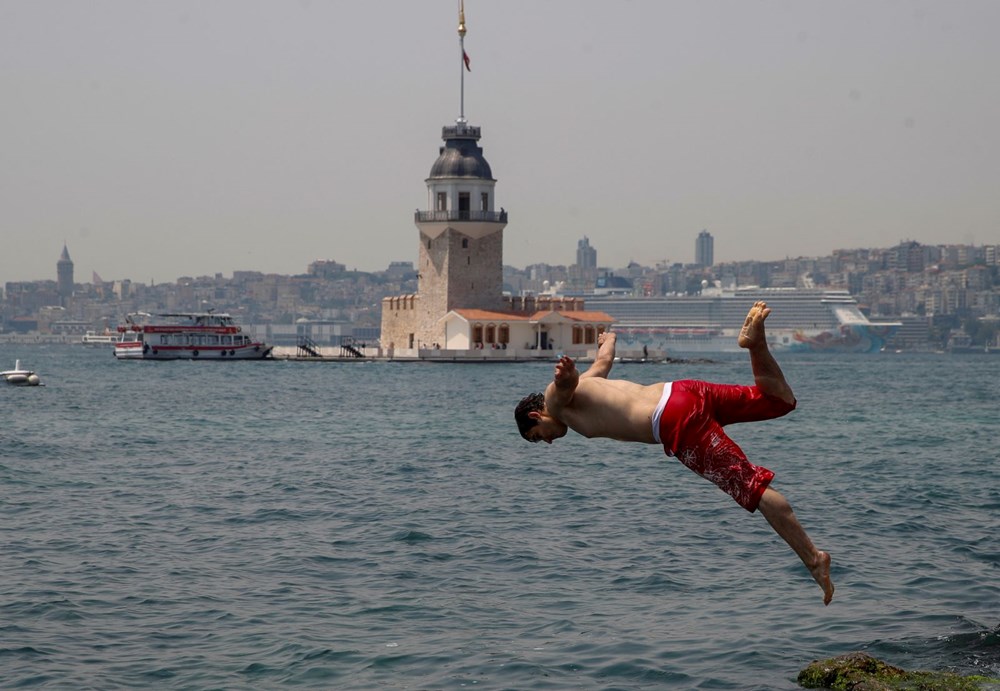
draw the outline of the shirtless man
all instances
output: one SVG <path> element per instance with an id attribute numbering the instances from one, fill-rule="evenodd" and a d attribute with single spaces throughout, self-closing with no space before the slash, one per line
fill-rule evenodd
<path id="1" fill-rule="evenodd" d="M 750 513 L 758 508 L 775 532 L 789 544 L 824 592 L 824 604 L 829 605 L 835 591 L 830 576 L 830 556 L 815 547 L 784 497 L 769 486 L 774 473 L 749 462 L 739 447 L 722 431 L 725 424 L 763 420 L 782 416 L 795 408 L 796 399 L 766 343 L 764 321 L 771 311 L 763 301 L 752 305 L 738 338 L 738 344 L 749 351 L 755 386 L 722 385 L 692 380 L 643 385 L 628 381 L 607 379 L 615 356 L 615 333 L 604 333 L 599 336 L 597 357 L 587 372 L 579 373 L 572 359 L 564 355 L 556 365 L 554 378 L 544 392 L 527 396 L 516 406 L 515 417 L 522 436 L 529 441 L 551 443 L 571 429 L 588 438 L 603 437 L 621 441 L 663 445 L 666 454 L 675 456 L 693 471 L 718 485 Z"/>

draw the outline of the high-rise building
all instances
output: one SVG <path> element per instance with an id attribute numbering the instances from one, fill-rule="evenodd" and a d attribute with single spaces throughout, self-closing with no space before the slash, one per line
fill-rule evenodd
<path id="1" fill-rule="evenodd" d="M 597 250 L 590 245 L 588 237 L 584 236 L 578 243 L 576 260 L 576 264 L 583 269 L 592 269 L 597 267 Z"/>
<path id="2" fill-rule="evenodd" d="M 57 281 L 58 289 L 61 305 L 65 307 L 73 296 L 74 288 L 74 265 L 69 255 L 67 247 L 64 242 L 64 247 L 57 263 Z"/>
<path id="3" fill-rule="evenodd" d="M 706 230 L 702 230 L 697 237 L 695 251 L 695 264 L 704 267 L 711 267 L 714 263 L 714 237 Z"/>

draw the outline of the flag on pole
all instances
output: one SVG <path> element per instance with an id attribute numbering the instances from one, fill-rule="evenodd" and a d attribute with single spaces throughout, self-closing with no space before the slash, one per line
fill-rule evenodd
<path id="1" fill-rule="evenodd" d="M 471 72 L 470 61 L 470 59 L 466 51 L 465 52 L 463 48 L 463 59 L 466 70 Z"/>

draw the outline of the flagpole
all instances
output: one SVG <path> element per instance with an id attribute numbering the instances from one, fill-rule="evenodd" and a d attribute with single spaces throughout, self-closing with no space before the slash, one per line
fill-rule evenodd
<path id="1" fill-rule="evenodd" d="M 466 31 L 464 12 L 464 0 L 460 0 L 460 6 L 458 32 L 460 39 L 460 59 L 459 63 L 460 69 L 460 114 L 459 123 L 465 124 L 464 109 L 464 75 L 466 67 L 465 61 L 464 38 Z"/>

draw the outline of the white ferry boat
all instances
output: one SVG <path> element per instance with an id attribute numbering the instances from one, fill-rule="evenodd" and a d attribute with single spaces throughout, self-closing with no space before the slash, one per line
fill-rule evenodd
<path id="1" fill-rule="evenodd" d="M 861 311 L 856 300 L 848 291 L 799 288 L 760 288 L 754 287 L 727 289 L 710 287 L 698 296 L 670 296 L 643 298 L 615 296 L 587 296 L 587 309 L 598 309 L 614 317 L 620 344 L 626 347 L 660 350 L 670 353 L 713 353 L 738 352 L 737 337 L 748 310 L 755 301 L 764 300 L 772 310 L 765 325 L 769 346 L 775 351 L 878 353 L 901 325 L 897 322 L 871 322 Z"/>
<path id="2" fill-rule="evenodd" d="M 116 334 L 107 330 L 99 334 L 97 331 L 88 331 L 81 337 L 82 344 L 99 346 L 112 345 L 116 342 Z"/>
<path id="3" fill-rule="evenodd" d="M 217 360 L 233 360 L 264 359 L 269 357 L 273 347 L 245 335 L 230 315 L 222 313 L 204 312 L 200 313 L 172 313 L 155 315 L 156 321 L 150 321 L 154 315 L 140 314 L 131 314 L 126 317 L 126 323 L 118 327 L 119 339 L 114 345 L 114 356 L 119 359 L 163 360 L 186 359 Z"/>

